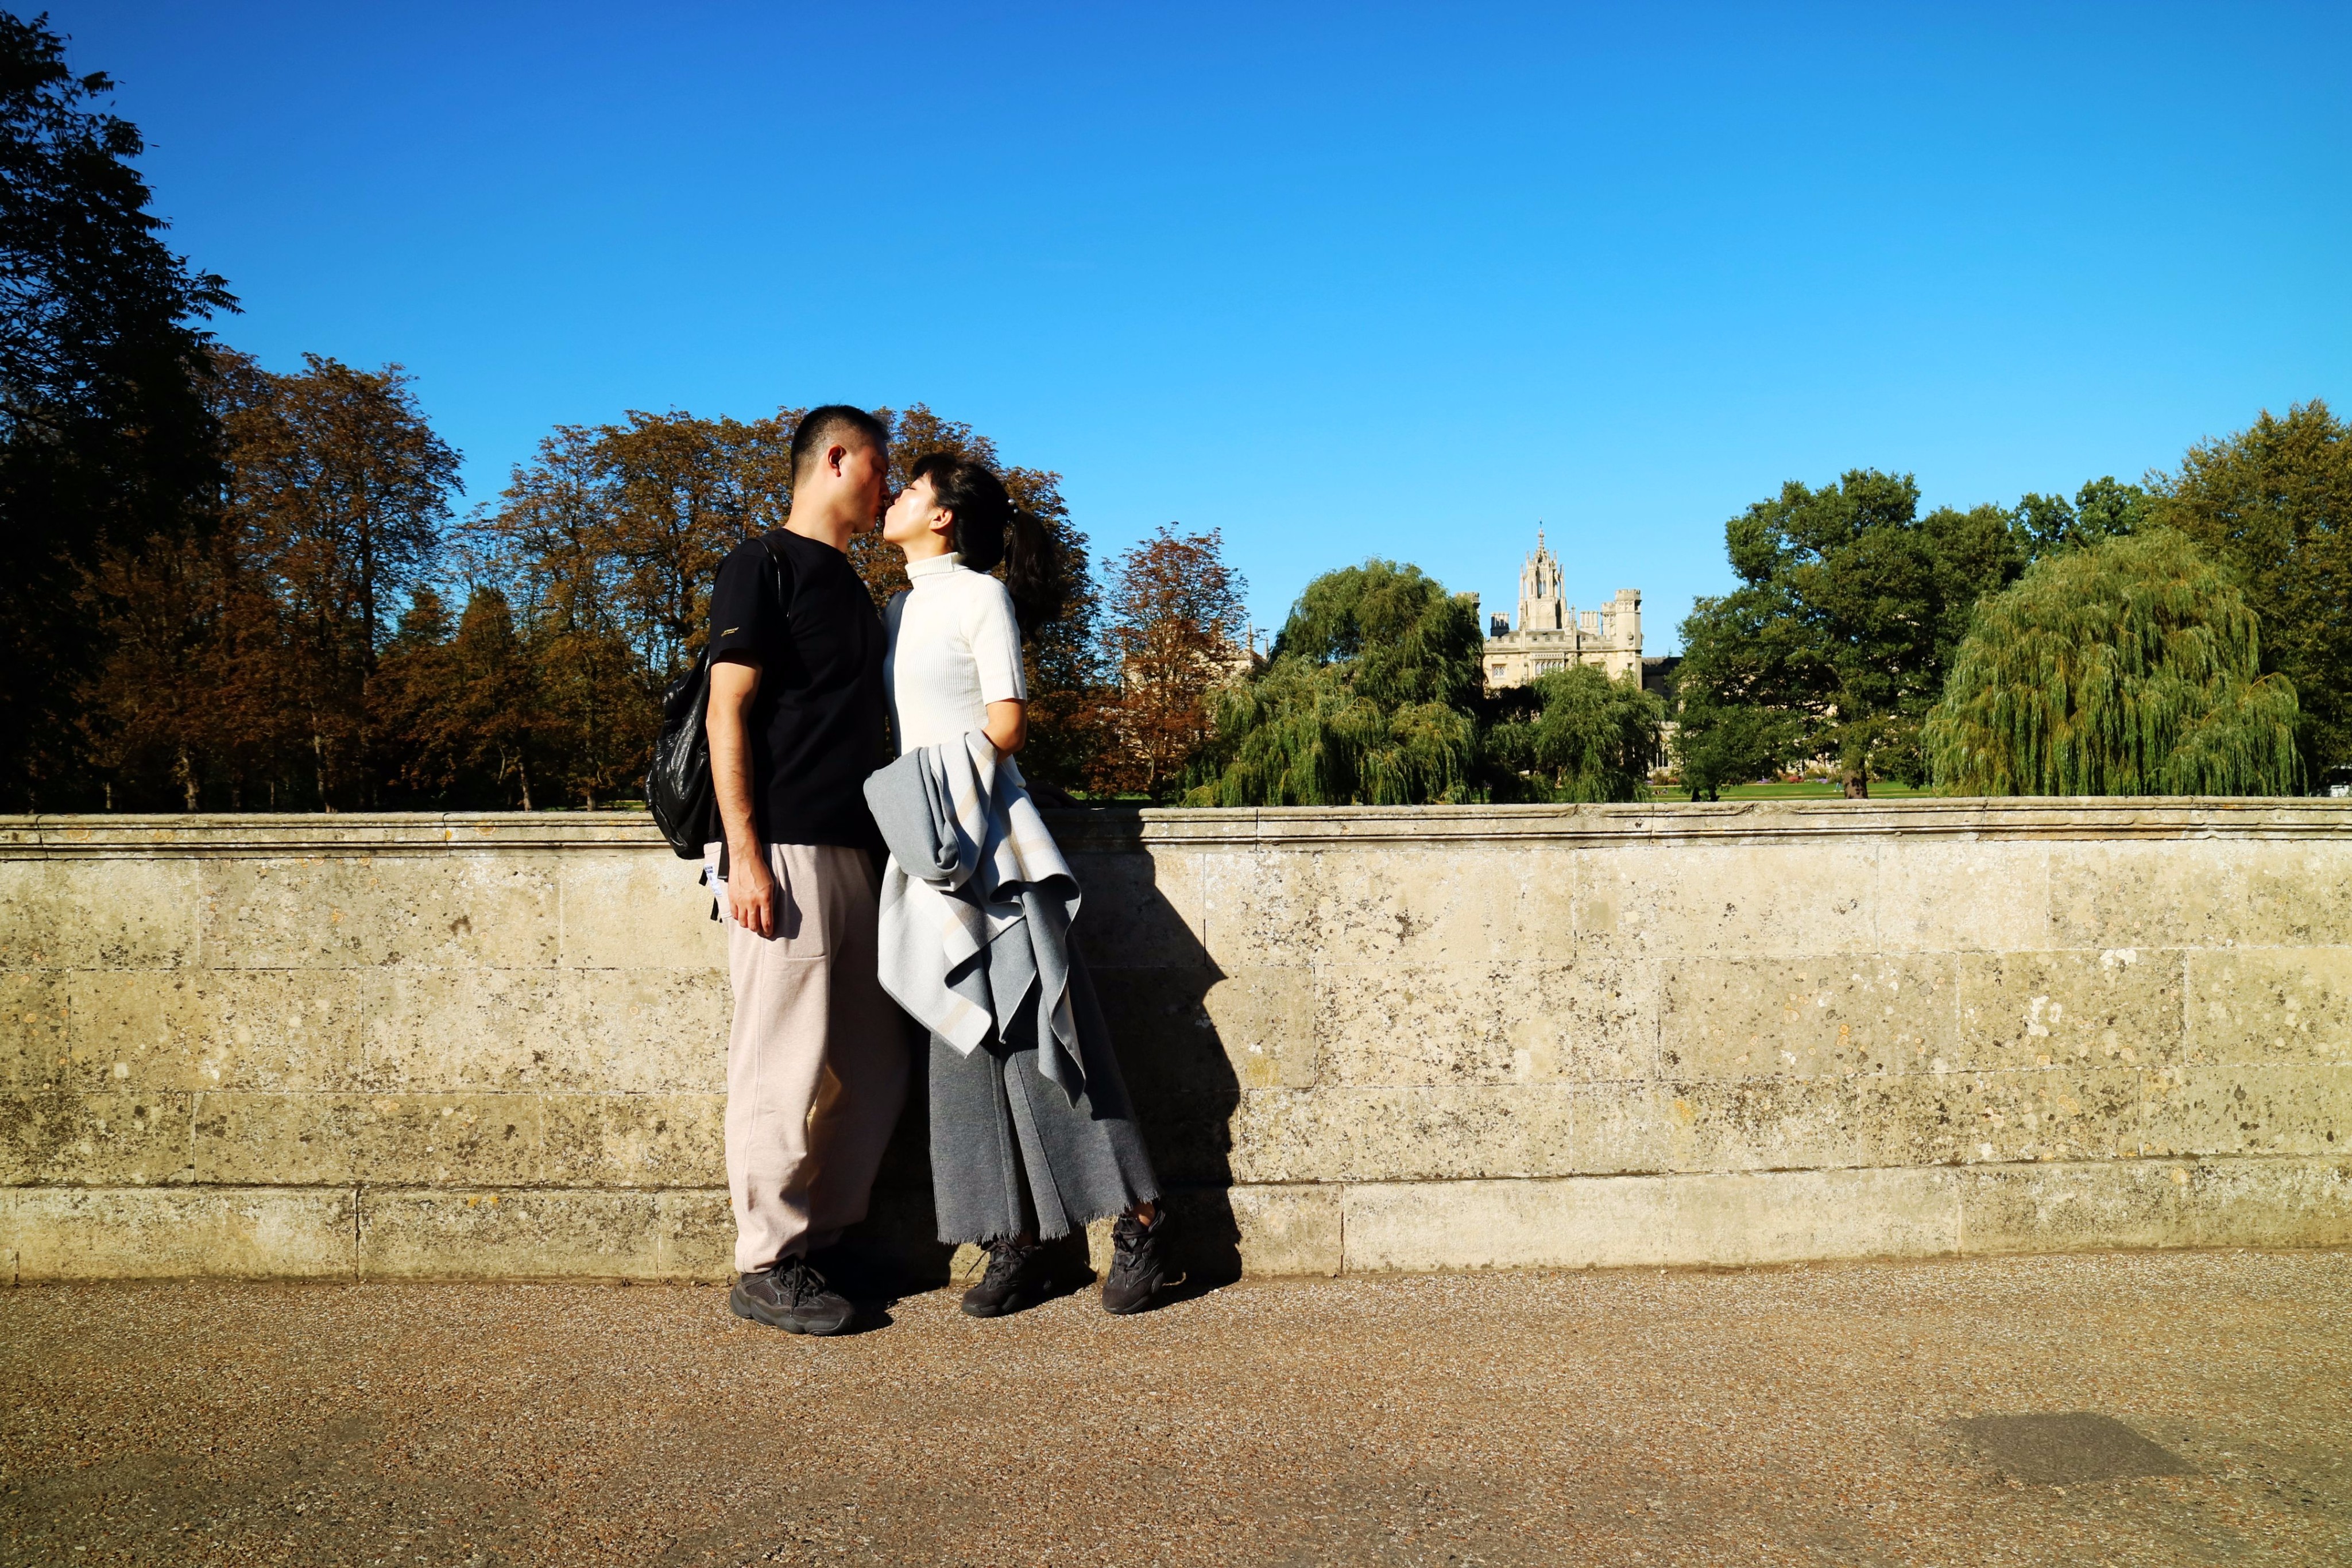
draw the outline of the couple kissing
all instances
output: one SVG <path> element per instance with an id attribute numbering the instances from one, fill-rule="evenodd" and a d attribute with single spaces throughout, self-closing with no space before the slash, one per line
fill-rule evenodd
<path id="1" fill-rule="evenodd" d="M 929 1152 L 940 1239 L 985 1247 L 988 1269 L 961 1301 L 972 1316 L 998 1317 L 1046 1299 L 1062 1267 L 1055 1239 L 1114 1217 L 1114 1260 L 1101 1300 L 1116 1314 L 1147 1309 L 1170 1281 L 1159 1186 L 1070 927 L 1080 892 L 1029 798 L 1014 758 L 1027 738 L 1022 634 L 1058 611 L 1053 538 L 984 464 L 950 453 L 924 456 L 881 520 L 883 538 L 904 553 L 909 584 L 879 617 L 846 549 L 882 511 L 890 464 L 887 429 L 861 409 L 832 404 L 804 415 L 792 442 L 792 510 L 783 528 L 740 546 L 722 561 L 711 598 L 706 726 L 718 836 L 704 854 L 726 930 L 734 1008 L 728 1046 L 725 1150 L 736 1236 L 733 1312 L 789 1332 L 826 1335 L 851 1327 L 856 1310 L 831 1278 L 825 1254 L 866 1213 L 871 1187 L 912 1073 L 910 1018 L 927 1032 Z"/>

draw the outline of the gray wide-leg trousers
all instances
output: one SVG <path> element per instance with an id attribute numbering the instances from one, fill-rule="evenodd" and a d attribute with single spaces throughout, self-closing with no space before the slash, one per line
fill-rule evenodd
<path id="1" fill-rule="evenodd" d="M 1074 961 L 1070 981 L 1079 1019 L 1086 1088 L 1076 1104 L 1039 1071 L 1034 1007 L 1024 1008 L 1010 1044 L 994 1035 L 968 1055 L 932 1034 L 929 1061 L 929 1139 L 940 1239 L 949 1243 L 982 1243 L 1029 1233 L 1048 1240 L 1158 1198 L 1161 1194 L 1118 1068 L 1084 967 Z"/>

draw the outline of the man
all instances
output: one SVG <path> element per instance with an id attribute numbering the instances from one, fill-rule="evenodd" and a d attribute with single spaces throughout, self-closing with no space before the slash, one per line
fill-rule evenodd
<path id="1" fill-rule="evenodd" d="M 729 964 L 736 1005 L 729 1044 L 725 1146 L 737 1236 L 733 1312 L 793 1333 L 830 1334 L 849 1327 L 854 1311 L 812 1259 L 866 1213 L 871 1186 L 905 1092 L 910 1055 L 901 1019 L 877 979 L 877 833 L 861 792 L 865 778 L 887 757 L 883 664 L 887 633 L 845 551 L 853 537 L 877 521 L 888 464 L 887 431 L 867 413 L 835 404 L 804 415 L 793 439 L 793 507 L 782 531 L 740 546 L 722 562 L 713 595 L 707 733 L 724 841 L 708 851 L 728 918 Z"/>

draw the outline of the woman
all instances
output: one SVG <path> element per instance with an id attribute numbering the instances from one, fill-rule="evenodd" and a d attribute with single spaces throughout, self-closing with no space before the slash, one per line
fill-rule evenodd
<path id="1" fill-rule="evenodd" d="M 987 1247 L 986 1275 L 962 1297 L 962 1311 L 982 1318 L 1016 1312 L 1048 1297 L 1055 1282 L 1055 1250 L 1043 1244 L 1114 1215 L 1114 1261 L 1102 1293 L 1106 1309 L 1118 1314 L 1146 1309 L 1168 1280 L 1159 1187 L 1115 1059 L 1107 1048 L 1085 1048 L 1075 1084 L 1057 1059 L 1041 1064 L 1034 1007 L 967 1052 L 932 1032 L 929 1077 L 931 1156 L 940 1239 Z M 1053 539 L 1037 518 L 1013 507 L 1000 478 L 983 464 L 957 455 L 926 455 L 884 518 L 883 537 L 903 551 L 911 587 L 890 603 L 885 674 L 899 754 L 939 746 L 963 749 L 968 735 L 983 734 L 998 756 L 997 779 L 1017 791 L 1023 782 L 1013 758 L 1025 742 L 1025 692 L 1020 635 L 1060 609 Z M 1069 1001 L 1089 1027 L 1076 1033 L 1102 1042 L 1099 1013 L 1081 964 L 1069 963 Z M 1006 582 L 989 575 L 1002 562 Z"/>

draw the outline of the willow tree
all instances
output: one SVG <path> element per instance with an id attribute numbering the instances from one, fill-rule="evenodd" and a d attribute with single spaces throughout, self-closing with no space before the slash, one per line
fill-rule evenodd
<path id="1" fill-rule="evenodd" d="M 1191 805 L 1381 804 L 1475 801 L 1489 798 L 1475 706 L 1484 686 L 1475 611 L 1413 566 L 1373 560 L 1315 579 L 1294 607 L 1265 671 L 1219 693 L 1214 738 L 1194 767 Z"/>
<path id="2" fill-rule="evenodd" d="M 2298 784 L 2296 692 L 2284 676 L 2261 674 L 2258 619 L 2242 594 L 2188 538 L 2166 528 L 2060 554 L 2036 564 L 2018 584 L 1983 601 L 1957 654 L 1944 695 L 1927 721 L 1925 739 L 1936 781 L 1947 793 L 1997 795 L 2263 795 L 2292 792 Z"/>
<path id="3" fill-rule="evenodd" d="M 1519 780 L 1511 793 L 1528 800 L 1570 802 L 1627 801 L 1639 799 L 1649 769 L 1660 755 L 1664 706 L 1660 696 L 1644 691 L 1633 675 L 1612 681 L 1593 665 L 1579 665 L 1537 677 L 1528 694 L 1533 712 L 1495 724 L 1486 735 L 1486 750 Z"/>

